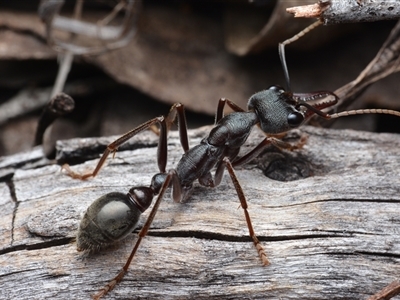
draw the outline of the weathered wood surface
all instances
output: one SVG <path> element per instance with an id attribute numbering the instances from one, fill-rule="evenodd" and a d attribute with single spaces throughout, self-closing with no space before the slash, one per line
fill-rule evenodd
<path id="1" fill-rule="evenodd" d="M 107 299 L 365 299 L 400 277 L 400 135 L 317 129 L 305 126 L 300 132 L 309 136 L 304 149 L 284 155 L 288 160 L 300 165 L 294 169 L 307 167 L 310 177 L 284 182 L 267 178 L 259 167 L 265 165 L 269 157 L 281 157 L 275 152 L 236 171 L 245 192 L 254 227 L 271 261 L 271 266 L 263 267 L 249 238 L 242 210 L 227 173 L 220 186 L 214 189 L 197 187 L 189 201 L 179 204 L 173 203 L 168 197 L 161 205 L 149 235 L 143 242 L 123 282 L 109 294 Z M 157 138 L 149 131 L 133 139 L 130 144 L 135 150 L 119 151 L 96 178 L 86 181 L 73 180 L 61 172 L 58 165 L 43 162 L 37 154 L 31 154 L 31 165 L 15 164 L 15 157 L 0 159 L 0 168 L 14 175 L 0 184 L 0 299 L 87 299 L 113 277 L 124 263 L 135 240 L 135 234 L 131 235 L 117 247 L 92 255 L 84 255 L 78 252 L 73 241 L 81 215 L 92 201 L 106 192 L 115 191 L 127 191 L 131 185 L 147 185 L 157 169 L 155 161 Z M 99 141 L 94 139 L 76 140 L 58 143 L 63 155 L 69 156 L 76 153 L 76 147 L 87 145 L 91 148 L 111 141 L 104 138 Z M 174 167 L 182 154 L 176 132 L 170 132 L 168 168 Z M 198 143 L 209 127 L 191 131 L 191 145 Z M 254 130 L 248 144 L 253 145 L 262 139 L 258 130 Z M 94 167 L 96 159 L 74 167 L 81 170 Z M 30 161 L 29 154 L 18 158 Z"/>

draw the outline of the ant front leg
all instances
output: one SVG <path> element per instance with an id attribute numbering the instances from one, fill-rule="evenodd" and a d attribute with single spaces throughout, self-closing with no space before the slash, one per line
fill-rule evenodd
<path id="1" fill-rule="evenodd" d="M 224 158 L 224 163 L 226 166 L 230 176 L 235 188 L 241 204 L 241 206 L 244 212 L 249 232 L 250 237 L 251 237 L 261 259 L 263 266 L 269 265 L 268 259 L 263 247 L 257 237 L 254 231 L 253 227 L 249 213 L 247 209 L 248 207 L 246 199 L 242 188 L 237 178 L 232 165 L 228 158 Z"/>
<path id="2" fill-rule="evenodd" d="M 130 131 L 126 133 L 116 140 L 108 145 L 106 149 L 102 155 L 98 163 L 93 171 L 82 174 L 76 172 L 70 169 L 69 164 L 64 164 L 61 168 L 66 170 L 67 174 L 71 177 L 75 179 L 79 179 L 84 180 L 91 177 L 95 177 L 102 167 L 110 153 L 115 153 L 120 146 L 137 134 L 147 129 L 157 123 L 158 123 L 160 128 L 159 141 L 157 155 L 157 160 L 159 169 L 161 173 L 166 173 L 167 153 L 167 127 L 166 123 L 165 118 L 161 116 L 152 119 L 142 124 Z"/>
<path id="3" fill-rule="evenodd" d="M 282 150 L 287 150 L 291 151 L 299 149 L 303 147 L 306 142 L 306 137 L 303 137 L 295 144 L 288 143 L 274 137 L 266 137 L 257 146 L 247 153 L 241 157 L 233 160 L 232 164 L 234 168 L 235 167 L 240 166 L 245 164 L 248 163 L 259 155 L 267 146 L 271 144 L 278 148 Z"/>

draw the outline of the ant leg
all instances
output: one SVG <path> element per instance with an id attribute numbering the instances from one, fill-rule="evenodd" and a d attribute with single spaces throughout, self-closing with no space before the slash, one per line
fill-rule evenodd
<path id="1" fill-rule="evenodd" d="M 186 117 L 184 109 L 184 105 L 180 103 L 175 103 L 171 108 L 166 118 L 167 131 L 169 131 L 177 116 L 178 118 L 178 127 L 180 139 L 180 142 L 184 151 L 187 152 L 189 149 L 188 137 L 187 132 L 187 126 Z M 160 133 L 158 129 L 153 125 L 149 128 L 156 134 L 159 135 Z"/>
<path id="2" fill-rule="evenodd" d="M 249 162 L 260 154 L 265 148 L 267 146 L 270 144 L 271 144 L 271 140 L 275 138 L 267 137 L 266 137 L 253 149 L 252 150 L 241 157 L 233 161 L 232 164 L 234 167 L 239 166 L 245 164 Z"/>
<path id="3" fill-rule="evenodd" d="M 225 168 L 225 162 L 222 160 L 217 164 L 215 173 L 214 174 L 214 179 L 213 179 L 211 187 L 215 187 L 219 185 L 221 182 Z M 231 161 L 235 159 L 239 153 L 240 152 L 240 148 L 237 148 L 233 149 L 229 149 L 228 153 L 226 153 L 226 157 Z"/>
<path id="4" fill-rule="evenodd" d="M 151 126 L 157 123 L 159 124 L 160 128 L 159 145 L 158 143 L 157 159 L 158 165 L 160 172 L 164 173 L 166 172 L 167 154 L 167 128 L 165 118 L 161 116 L 150 120 L 142 124 L 130 131 L 126 133 L 116 140 L 108 145 L 106 149 L 102 155 L 98 163 L 93 171 L 82 174 L 75 172 L 71 170 L 68 164 L 64 164 L 61 168 L 66 170 L 69 176 L 75 179 L 79 179 L 84 180 L 90 177 L 94 177 L 99 172 L 110 153 L 115 153 L 119 147 L 131 138 L 137 134 L 147 129 Z"/>
<path id="5" fill-rule="evenodd" d="M 249 232 L 250 237 L 251 237 L 260 257 L 264 266 L 269 264 L 269 262 L 266 254 L 260 242 L 255 234 L 252 224 L 250 216 L 247 209 L 248 205 L 244 194 L 239 182 L 237 178 L 232 165 L 228 158 L 224 158 L 224 162 L 227 168 L 232 181 L 234 185 L 241 204 L 241 206 L 244 212 Z"/>
<path id="6" fill-rule="evenodd" d="M 215 120 L 215 124 L 222 119 L 224 115 L 223 113 L 225 105 L 225 104 L 229 104 L 227 105 L 236 112 L 245 112 L 245 110 L 240 107 L 236 104 L 230 100 L 225 98 L 221 98 L 218 103 L 217 111 Z"/>
<path id="7" fill-rule="evenodd" d="M 280 149 L 283 149 L 291 151 L 299 149 L 303 147 L 306 142 L 307 138 L 305 137 L 301 137 L 300 141 L 299 141 L 295 144 L 288 143 L 274 137 L 266 137 L 262 142 L 249 152 L 247 153 L 243 156 L 233 161 L 232 164 L 235 167 L 245 164 L 249 162 L 260 154 L 265 148 L 267 145 L 271 144 Z"/>
<path id="8" fill-rule="evenodd" d="M 301 149 L 305 144 L 307 140 L 307 138 L 306 136 L 302 136 L 299 141 L 294 144 L 282 141 L 282 140 L 274 138 L 271 138 L 271 144 L 278 148 L 282 150 L 286 150 L 291 151 Z"/>
<path id="9" fill-rule="evenodd" d="M 139 247 L 142 240 L 147 234 L 165 194 L 172 180 L 173 188 L 180 182 L 175 170 L 171 170 L 166 177 L 156 201 L 147 219 L 142 228 L 138 234 L 138 238 L 126 262 L 123 267 L 118 274 L 97 293 L 93 295 L 93 299 L 99 299 L 110 291 L 122 280 L 124 276 L 128 271 L 130 265 Z M 180 187 L 179 185 L 178 189 L 179 191 Z"/>
<path id="10" fill-rule="evenodd" d="M 187 131 L 187 125 L 185 112 L 183 104 L 179 103 L 177 103 L 172 106 L 170 111 L 167 117 L 166 116 L 167 129 L 169 130 L 177 115 L 178 119 L 178 128 L 179 132 L 180 142 L 185 153 L 189 150 L 188 136 Z"/>
<path id="11" fill-rule="evenodd" d="M 272 143 L 271 140 L 275 138 L 267 137 L 262 141 L 262 142 L 249 152 L 243 156 L 237 159 L 234 159 L 232 163 L 231 163 L 233 167 L 239 166 L 247 163 L 256 157 L 263 151 L 265 147 Z M 218 186 L 220 183 L 222 179 L 224 171 L 225 166 L 226 162 L 222 161 L 217 166 L 215 173 L 212 187 Z"/>

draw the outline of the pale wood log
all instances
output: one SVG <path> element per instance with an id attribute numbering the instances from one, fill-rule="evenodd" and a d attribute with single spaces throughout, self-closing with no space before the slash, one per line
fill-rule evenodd
<path id="1" fill-rule="evenodd" d="M 289 160 L 306 162 L 314 176 L 293 181 L 283 182 L 267 178 L 257 166 L 263 166 L 268 157 L 275 157 L 277 153 L 263 155 L 261 159 L 236 171 L 247 198 L 254 227 L 272 263 L 264 268 L 248 235 L 242 210 L 229 176 L 225 174 L 222 184 L 213 190 L 197 186 L 190 199 L 184 203 L 175 204 L 167 197 L 161 205 L 149 235 L 144 240 L 124 280 L 105 299 L 366 299 L 400 277 L 400 136 L 392 134 L 375 134 L 363 132 L 326 130 L 304 126 L 300 132 L 309 136 L 304 149 L 285 154 Z M 157 138 L 152 132 L 145 132 L 132 139 L 127 147 L 135 150 L 121 150 L 94 179 L 83 181 L 73 180 L 60 171 L 60 166 L 43 162 L 35 149 L 32 155 L 19 155 L 20 163 L 16 165 L 16 157 L 7 157 L 0 160 L 0 167 L 14 174 L 13 178 L 5 176 L 7 183 L 0 183 L 0 299 L 87 299 L 111 279 L 125 262 L 135 239 L 134 233 L 116 247 L 90 255 L 79 253 L 73 240 L 81 216 L 93 200 L 107 192 L 114 191 L 126 192 L 133 185 L 148 185 L 157 168 L 155 163 Z M 58 143 L 61 158 L 76 153 L 79 146 L 81 156 L 87 150 L 106 145 L 112 138 L 78 139 Z M 176 132 L 170 132 L 168 168 L 175 167 L 182 153 Z M 195 145 L 211 128 L 207 127 L 190 131 L 190 144 Z M 263 138 L 259 131 L 254 129 L 245 152 Z M 92 169 L 98 159 L 73 167 L 79 170 Z"/>

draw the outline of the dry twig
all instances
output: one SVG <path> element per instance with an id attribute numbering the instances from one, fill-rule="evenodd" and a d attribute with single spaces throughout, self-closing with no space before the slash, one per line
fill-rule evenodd
<path id="1" fill-rule="evenodd" d="M 69 51 L 77 55 L 97 54 L 126 46 L 136 34 L 136 28 L 137 14 L 140 9 L 141 2 L 138 0 L 119 1 L 109 14 L 95 24 L 81 20 L 80 18 L 83 2 L 83 0 L 77 2 L 75 11 L 74 18 L 68 18 L 58 15 L 64 2 L 65 1 L 54 1 L 46 0 L 41 2 L 38 13 L 46 26 L 46 37 L 48 42 L 56 51 Z M 69 33 L 73 37 L 81 36 L 85 39 L 71 39 L 64 40 L 55 34 L 56 30 Z M 114 20 L 121 11 L 125 13 L 119 26 L 107 25 Z M 90 42 L 84 45 L 85 40 Z"/>
<path id="2" fill-rule="evenodd" d="M 78 0 L 75 5 L 73 18 L 69 19 L 58 15 L 65 1 L 60 1 L 42 0 L 38 10 L 39 15 L 46 26 L 46 37 L 48 42 L 55 50 L 62 51 L 59 68 L 55 84 L 52 91 L 50 103 L 45 109 L 39 121 L 35 137 L 34 145 L 38 145 L 43 143 L 43 137 L 46 130 L 54 121 L 59 116 L 71 111 L 68 109 L 62 113 L 57 113 L 49 112 L 49 108 L 53 105 L 54 99 L 58 99 L 62 92 L 75 55 L 86 54 L 97 52 L 103 52 L 110 49 L 125 46 L 135 34 L 135 26 L 133 26 L 137 16 L 133 13 L 134 9 L 134 4 L 139 2 L 134 0 L 124 1 L 120 1 L 114 8 L 111 13 L 101 20 L 96 25 L 81 21 L 84 0 Z M 101 47 L 81 46 L 75 43 L 79 35 L 90 36 L 101 41 Z M 125 8 L 125 17 L 121 26 L 117 27 L 113 26 L 105 26 L 116 17 L 118 13 Z M 57 29 L 69 33 L 68 41 L 63 41 L 53 36 L 53 32 Z M 43 149 L 54 149 L 54 145 L 49 145 Z"/>
<path id="3" fill-rule="evenodd" d="M 325 25 L 343 23 L 366 22 L 385 20 L 400 19 L 400 1 L 383 1 L 361 0 L 319 0 L 318 3 L 288 8 L 287 12 L 294 14 L 295 17 L 312 18 L 320 18 Z"/>
<path id="4" fill-rule="evenodd" d="M 34 146 L 41 145 L 43 141 L 43 137 L 46 130 L 58 117 L 70 113 L 74 109 L 75 103 L 73 99 L 68 95 L 64 93 L 59 93 L 55 95 L 44 109 L 38 123 L 38 125 L 35 137 Z"/>
<path id="5" fill-rule="evenodd" d="M 339 98 L 339 102 L 335 107 L 331 108 L 330 113 L 334 110 L 343 110 L 356 100 L 369 86 L 379 80 L 399 71 L 400 71 L 400 22 L 399 20 L 375 57 L 359 75 L 356 79 L 334 91 Z M 333 123 L 322 120 L 318 123 L 327 125 Z"/>

